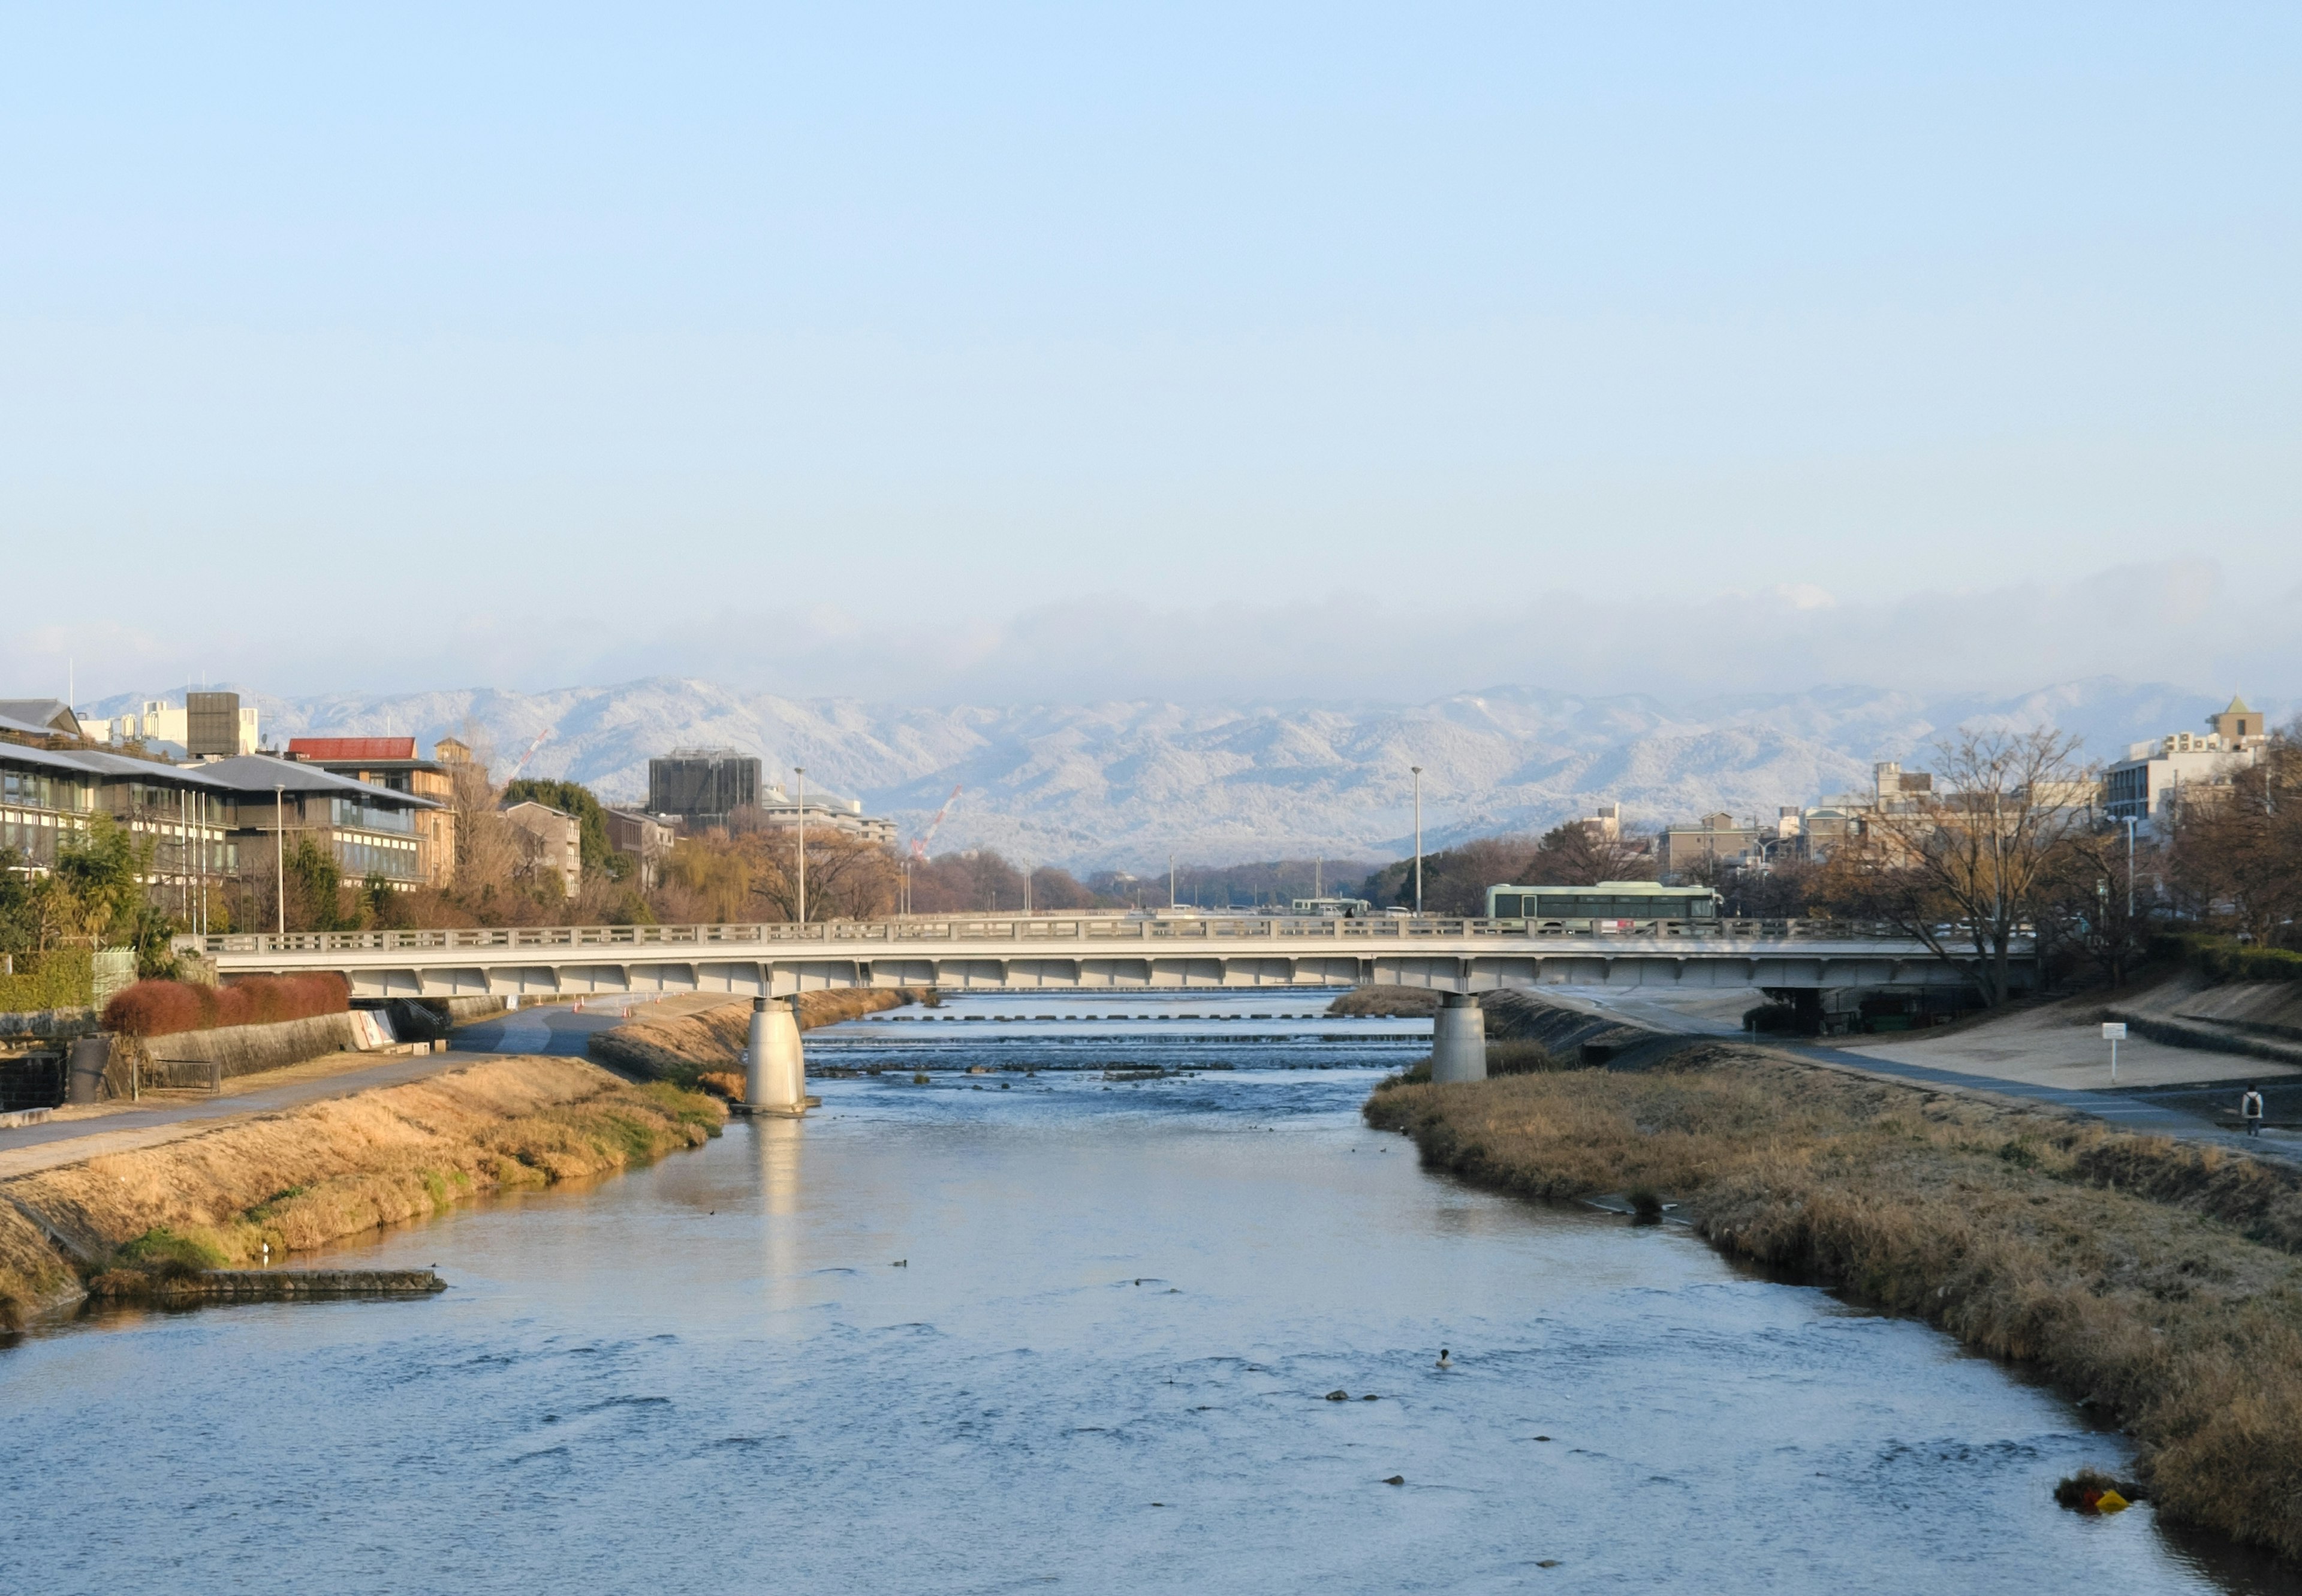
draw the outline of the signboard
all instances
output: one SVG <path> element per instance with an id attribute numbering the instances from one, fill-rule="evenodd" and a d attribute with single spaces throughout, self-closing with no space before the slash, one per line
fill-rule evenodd
<path id="1" fill-rule="evenodd" d="M 2122 1022 L 2104 1022 L 2101 1028 L 2103 1039 L 2116 1041 L 2125 1039 L 2128 1034 L 2127 1023 Z"/>

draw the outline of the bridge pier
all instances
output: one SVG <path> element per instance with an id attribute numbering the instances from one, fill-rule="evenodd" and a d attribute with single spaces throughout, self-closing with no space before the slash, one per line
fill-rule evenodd
<path id="1" fill-rule="evenodd" d="M 1434 1016 L 1432 1041 L 1432 1079 L 1434 1083 L 1455 1083 L 1483 1080 L 1486 1077 L 1483 1013 L 1474 995 L 1449 993 L 1442 995 L 1441 1006 Z"/>
<path id="2" fill-rule="evenodd" d="M 750 1022 L 748 1059 L 745 1090 L 746 1106 L 752 1111 L 793 1115 L 804 1113 L 806 1101 L 801 1037 L 793 1006 L 787 1000 L 755 996 Z"/>

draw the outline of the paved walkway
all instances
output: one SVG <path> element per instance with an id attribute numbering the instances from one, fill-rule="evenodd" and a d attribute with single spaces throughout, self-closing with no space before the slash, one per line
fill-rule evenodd
<path id="1" fill-rule="evenodd" d="M 449 1053 L 376 1058 L 359 1054 L 341 1054 L 276 1071 L 225 1080 L 222 1095 L 166 1093 L 143 1105 L 108 1104 L 91 1109 L 60 1111 L 59 1117 L 34 1125 L 0 1130 L 0 1180 L 179 1139 L 236 1118 L 280 1111 L 377 1088 L 396 1086 L 507 1054 L 584 1055 L 589 1035 L 623 1021 L 621 1003 L 593 1004 L 580 1012 L 559 1004 L 516 1011 L 458 1029 Z"/>
<path id="2" fill-rule="evenodd" d="M 2302 1155 L 2302 1135 L 2282 1130 L 2266 1130 L 2257 1138 L 2248 1138 L 2241 1130 L 2222 1123 L 2180 1101 L 2199 1096 L 2194 1088 L 2172 1091 L 2079 1089 L 1945 1068 L 1839 1047 L 1777 1041 L 1771 1044 L 1794 1054 L 1862 1072 L 1953 1089 L 1975 1090 L 2042 1103 L 2102 1120 L 2121 1130 L 2218 1144 L 2251 1154 L 2292 1158 Z M 2233 1086 L 2222 1095 L 2234 1108 L 2239 1088 Z"/>

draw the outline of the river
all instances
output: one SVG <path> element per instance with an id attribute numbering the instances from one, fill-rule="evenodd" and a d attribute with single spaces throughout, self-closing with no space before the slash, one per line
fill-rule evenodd
<path id="1" fill-rule="evenodd" d="M 1366 1130 L 1355 1111 L 1381 1071 L 1424 1050 L 1413 1022 L 1315 1019 L 1321 1003 L 1295 997 L 1104 1000 L 971 997 L 809 1034 L 810 1063 L 888 1071 L 816 1082 L 824 1105 L 805 1121 L 736 1122 L 708 1148 L 586 1188 L 505 1197 L 339 1248 L 316 1262 L 437 1267 L 453 1289 L 428 1301 L 238 1306 L 85 1319 L 0 1350 L 0 1589 L 11 1592 L 1347 1592 L 2289 1591 L 2281 1573 L 2169 1535 L 2145 1509 L 2085 1521 L 2052 1506 L 2056 1478 L 2125 1455 L 2067 1405 L 1926 1328 L 1737 1270 L 1680 1228 L 1492 1197 L 1420 1171 L 1408 1143 Z M 1103 1065 L 1183 1070 L 1153 1079 L 1105 1079 Z"/>

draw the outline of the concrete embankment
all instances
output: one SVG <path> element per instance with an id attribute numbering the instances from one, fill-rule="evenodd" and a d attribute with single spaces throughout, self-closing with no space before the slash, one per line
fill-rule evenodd
<path id="1" fill-rule="evenodd" d="M 684 1012 L 648 1014 L 591 1036 L 586 1045 L 593 1059 L 626 1073 L 686 1085 L 707 1084 L 703 1078 L 736 1071 L 748 1043 L 752 1005 L 747 998 Z M 802 994 L 795 1000 L 799 1027 L 803 1031 L 906 1004 L 934 1001 L 928 989 L 906 987 L 881 989 L 832 989 Z"/>
<path id="2" fill-rule="evenodd" d="M 725 1111 L 713 1099 L 664 1083 L 634 1085 L 583 1059 L 514 1056 L 271 1114 L 236 1120 L 151 1147 L 108 1154 L 0 1181 L 0 1323 L 75 1302 L 91 1280 L 123 1269 L 171 1277 L 286 1257 L 345 1237 L 437 1212 L 474 1193 L 604 1173 L 703 1142 L 721 1126 Z"/>
<path id="3" fill-rule="evenodd" d="M 1843 1287 L 1863 1300 L 1937 1324 L 1976 1349 L 2025 1362 L 2133 1435 L 2153 1498 L 2167 1516 L 2302 1558 L 2302 1172 L 2221 1149 L 2122 1133 L 2071 1113 L 1966 1092 L 1946 1093 L 1823 1068 L 1764 1048 L 1693 1040 L 1639 1049 L 1639 1068 L 1575 1068 L 1454 1086 L 1406 1085 L 1380 1089 L 1365 1108 L 1370 1124 L 1413 1135 L 1427 1163 L 1490 1188 L 1536 1197 L 1650 1197 L 1675 1202 L 1700 1232 L 1726 1251 Z"/>

